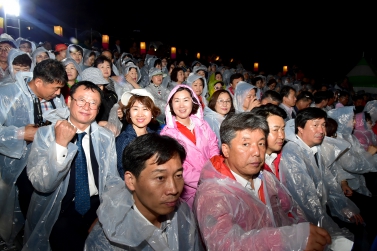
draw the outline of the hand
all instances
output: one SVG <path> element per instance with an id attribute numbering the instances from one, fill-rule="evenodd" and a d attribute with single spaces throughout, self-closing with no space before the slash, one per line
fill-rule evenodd
<path id="1" fill-rule="evenodd" d="M 374 155 L 377 151 L 377 147 L 372 145 L 368 147 L 368 152 L 372 155 Z"/>
<path id="2" fill-rule="evenodd" d="M 56 143 L 64 147 L 67 147 L 69 143 L 74 137 L 77 131 L 77 128 L 75 127 L 70 123 L 66 120 L 58 120 L 55 125 L 55 135 Z"/>
<path id="3" fill-rule="evenodd" d="M 341 181 L 341 186 L 342 190 L 345 195 L 345 196 L 349 197 L 352 196 L 353 192 L 353 190 L 348 186 L 348 182 L 345 180 L 343 181 Z"/>
<path id="4" fill-rule="evenodd" d="M 28 142 L 33 142 L 35 134 L 38 128 L 38 127 L 33 124 L 29 124 L 25 126 L 24 140 Z"/>
<path id="5" fill-rule="evenodd" d="M 119 82 L 117 83 L 121 82 L 121 77 L 119 76 L 113 76 L 111 77 L 115 82 Z"/>
<path id="6" fill-rule="evenodd" d="M 122 119 L 124 114 L 121 108 L 119 107 L 117 110 L 117 114 L 119 119 Z"/>
<path id="7" fill-rule="evenodd" d="M 331 238 L 328 232 L 324 229 L 316 226 L 312 224 L 310 224 L 310 229 L 308 241 L 306 246 L 305 250 L 324 250 L 325 246 L 329 244 L 331 244 Z"/>
<path id="8" fill-rule="evenodd" d="M 262 104 L 260 102 L 259 100 L 255 98 L 254 100 L 249 103 L 248 111 L 251 111 L 253 108 L 258 107 Z"/>
<path id="9" fill-rule="evenodd" d="M 134 88 L 140 88 L 140 87 L 136 81 L 128 74 L 124 76 L 126 77 L 125 78 L 127 82 L 131 84 Z"/>
<path id="10" fill-rule="evenodd" d="M 363 224 L 364 224 L 364 221 L 361 215 L 359 214 L 357 214 L 355 215 L 350 218 L 351 222 L 355 223 L 356 225 Z"/>

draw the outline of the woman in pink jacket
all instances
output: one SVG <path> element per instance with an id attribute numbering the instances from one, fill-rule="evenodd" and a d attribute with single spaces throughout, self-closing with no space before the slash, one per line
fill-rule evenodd
<path id="1" fill-rule="evenodd" d="M 203 117 L 203 111 L 200 105 L 198 98 L 192 89 L 185 85 L 178 85 L 170 92 L 165 110 L 166 114 L 166 125 L 162 130 L 160 134 L 169 136 L 176 139 L 179 143 L 183 145 L 187 153 L 187 157 L 183 164 L 184 171 L 183 174 L 185 184 L 184 189 L 181 195 L 181 198 L 186 201 L 191 208 L 193 203 L 201 171 L 205 163 L 212 157 L 219 154 L 219 150 L 216 136 L 208 124 Z"/>

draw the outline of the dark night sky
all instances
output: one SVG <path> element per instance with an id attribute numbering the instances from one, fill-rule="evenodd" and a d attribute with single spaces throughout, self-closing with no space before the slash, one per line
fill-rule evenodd
<path id="1" fill-rule="evenodd" d="M 117 37 L 121 38 L 123 44 L 128 48 L 131 39 L 149 41 L 160 41 L 167 45 L 173 45 L 183 49 L 187 48 L 191 53 L 216 54 L 225 59 L 232 57 L 241 60 L 245 67 L 259 61 L 260 69 L 273 73 L 281 70 L 283 65 L 299 64 L 309 77 L 315 77 L 319 80 L 324 78 L 330 81 L 341 78 L 361 59 L 363 51 L 368 62 L 377 62 L 377 40 L 376 35 L 377 17 L 372 4 L 351 3 L 353 5 L 333 6 L 303 3 L 295 5 L 281 3 L 265 2 L 261 5 L 232 2 L 226 5 L 217 3 L 202 5 L 192 2 L 175 3 L 172 9 L 168 3 L 163 6 L 162 2 L 149 3 L 137 1 L 123 3 L 118 1 L 83 0 L 35 0 L 29 1 L 21 0 L 23 20 L 35 18 L 44 23 L 52 25 L 61 24 L 65 34 L 71 33 L 67 27 L 76 28 L 80 31 L 91 28 L 99 32 L 110 36 L 110 43 Z"/>

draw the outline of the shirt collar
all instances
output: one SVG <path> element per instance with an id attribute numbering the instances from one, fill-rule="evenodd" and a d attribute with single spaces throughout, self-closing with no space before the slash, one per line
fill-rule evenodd
<path id="1" fill-rule="evenodd" d="M 273 162 L 277 157 L 277 153 L 273 153 L 275 152 L 271 153 L 271 155 L 268 155 L 266 152 L 265 157 L 265 163 L 269 166 L 271 167 L 271 165 Z"/>
<path id="2" fill-rule="evenodd" d="M 77 128 L 77 132 L 75 133 L 79 133 L 77 134 L 84 132 L 86 132 L 87 135 L 89 135 L 90 129 L 90 125 L 83 131 L 81 131 L 81 130 Z M 68 122 L 74 126 L 71 122 L 70 120 L 70 116 L 68 119 Z"/>
<path id="3" fill-rule="evenodd" d="M 313 155 L 317 153 L 318 151 L 318 146 L 309 147 L 296 133 L 296 137 L 302 142 L 312 151 Z"/>

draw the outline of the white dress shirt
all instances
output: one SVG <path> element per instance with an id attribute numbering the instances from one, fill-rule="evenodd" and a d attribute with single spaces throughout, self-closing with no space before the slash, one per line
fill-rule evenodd
<path id="1" fill-rule="evenodd" d="M 275 175 L 276 175 L 275 171 L 275 167 L 273 162 L 277 157 L 277 153 L 271 153 L 271 155 L 268 155 L 266 152 L 265 157 L 265 162 L 270 168 Z"/>
<path id="2" fill-rule="evenodd" d="M 236 173 L 231 170 L 230 170 L 233 175 L 238 183 L 239 183 L 244 187 L 248 189 L 258 198 L 259 198 L 258 192 L 260 188 L 262 180 L 258 177 L 254 178 L 253 177 L 254 189 L 252 189 L 251 184 L 250 182 Z"/>
<path id="3" fill-rule="evenodd" d="M 90 126 L 89 126 L 84 130 L 87 134 L 83 137 L 82 144 L 85 153 L 87 164 L 88 179 L 90 196 L 97 195 L 98 195 L 98 190 L 95 184 L 95 182 L 91 163 L 90 152 Z M 61 165 L 64 161 L 67 155 L 68 150 L 67 147 L 64 147 L 56 143 L 55 142 L 57 157 L 57 163 Z M 78 129 L 77 129 L 77 133 L 81 133 L 84 132 Z M 70 119 L 68 119 L 68 122 L 70 122 Z"/>

